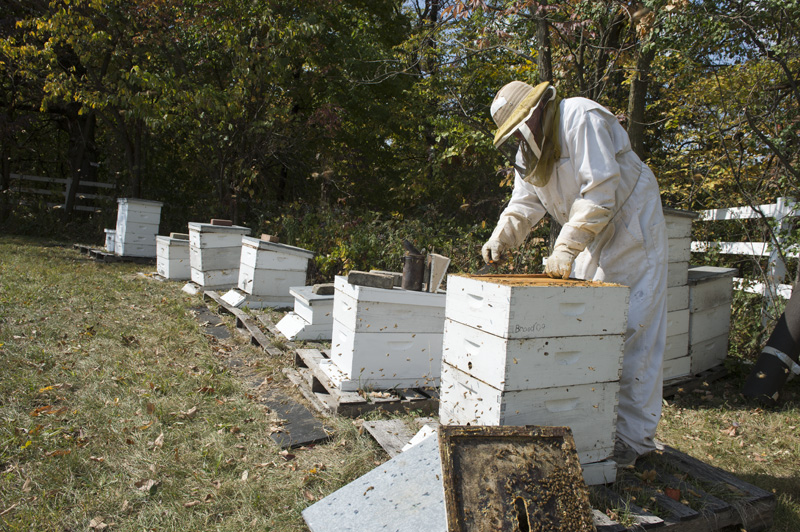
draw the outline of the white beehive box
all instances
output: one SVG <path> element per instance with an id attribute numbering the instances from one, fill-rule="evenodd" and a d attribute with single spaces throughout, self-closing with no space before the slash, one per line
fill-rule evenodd
<path id="1" fill-rule="evenodd" d="M 184 238 L 176 238 L 165 236 L 157 236 L 157 273 L 167 279 L 176 280 L 187 280 L 191 278 L 189 240 Z"/>
<path id="2" fill-rule="evenodd" d="M 105 250 L 110 253 L 114 253 L 115 249 L 116 233 L 116 229 L 104 229 L 105 235 Z"/>
<path id="3" fill-rule="evenodd" d="M 294 298 L 294 310 L 286 314 L 275 326 L 288 340 L 309 340 L 313 341 L 330 340 L 332 336 L 334 295 L 327 295 L 313 294 L 313 286 L 297 286 L 291 288 L 289 292 Z"/>
<path id="4" fill-rule="evenodd" d="M 207 289 L 216 289 L 236 286 L 238 280 L 243 236 L 249 234 L 250 229 L 242 226 L 226 226 L 192 222 L 188 224 L 189 231 L 191 280 L 198 285 Z"/>
<path id="5" fill-rule="evenodd" d="M 737 269 L 704 266 L 689 269 L 690 308 L 689 339 L 692 373 L 699 373 L 722 363 L 727 355 L 733 284 L 733 278 Z"/>
<path id="6" fill-rule="evenodd" d="M 624 334 L 627 326 L 628 287 L 583 281 L 551 279 L 543 275 L 473 276 L 449 275 L 448 279 L 447 302 L 447 318 L 504 338 L 559 337 L 557 336 Z"/>
<path id="7" fill-rule="evenodd" d="M 625 332 L 627 328 L 628 286 L 570 280 L 554 280 L 541 275 L 479 276 L 450 275 L 448 282 L 442 377 L 440 392 L 440 420 L 442 424 L 533 425 L 566 425 L 572 428 L 581 464 L 600 462 L 613 452 L 616 423 L 616 408 Z"/>
<path id="8" fill-rule="evenodd" d="M 698 213 L 670 208 L 664 208 L 668 246 L 667 306 L 668 313 L 667 332 L 667 344 L 664 356 L 663 376 L 665 380 L 684 376 L 689 373 L 688 357 L 689 353 L 688 332 L 689 307 L 688 300 L 688 269 L 691 256 L 691 235 L 692 221 L 698 217 Z"/>
<path id="9" fill-rule="evenodd" d="M 513 391 L 613 381 L 619 380 L 624 339 L 622 334 L 599 336 L 572 336 L 519 339 L 502 338 L 447 318 L 445 322 L 445 329 L 443 345 L 443 361 L 455 368 L 499 390 Z"/>
<path id="10" fill-rule="evenodd" d="M 440 393 L 440 423 L 447 425 L 542 425 L 567 426 L 571 428 L 581 463 L 599 462 L 613 453 L 619 385 L 619 381 L 503 392 L 444 363 L 442 370 Z"/>
<path id="11" fill-rule="evenodd" d="M 250 305 L 256 303 L 261 306 L 280 307 L 291 307 L 295 300 L 290 291 L 292 287 L 305 286 L 308 263 L 315 254 L 311 251 L 296 247 L 243 236 L 237 288 L 245 293 Z"/>
<path id="12" fill-rule="evenodd" d="M 115 231 L 115 254 L 119 256 L 156 257 L 156 239 L 159 229 L 160 217 L 162 202 L 153 201 L 134 198 L 118 198 L 118 207 L 117 223 Z"/>
<path id="13" fill-rule="evenodd" d="M 427 387 L 438 386 L 441 369 L 441 359 L 444 322 L 445 294 L 409 291 L 398 288 L 384 289 L 352 285 L 341 275 L 335 278 L 331 350 L 331 364 L 327 366 L 331 380 L 346 391 L 367 388 L 381 389 Z"/>

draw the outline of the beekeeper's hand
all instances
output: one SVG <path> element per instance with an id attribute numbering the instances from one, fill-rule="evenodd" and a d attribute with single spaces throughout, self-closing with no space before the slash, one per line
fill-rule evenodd
<path id="1" fill-rule="evenodd" d="M 545 272 L 549 277 L 565 279 L 569 278 L 576 255 L 569 249 L 565 246 L 556 246 L 552 254 L 546 259 Z"/>
<path id="2" fill-rule="evenodd" d="M 486 264 L 501 262 L 503 255 L 508 248 L 504 243 L 497 239 L 492 238 L 483 245 L 482 250 L 482 255 L 483 259 Z"/>

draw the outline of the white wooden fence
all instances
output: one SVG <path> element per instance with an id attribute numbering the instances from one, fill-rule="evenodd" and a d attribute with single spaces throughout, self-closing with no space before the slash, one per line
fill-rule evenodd
<path id="1" fill-rule="evenodd" d="M 11 173 L 10 177 L 12 182 L 10 189 L 12 193 L 16 193 L 20 195 L 38 195 L 51 196 L 53 200 L 60 196 L 60 201 L 46 201 L 47 206 L 51 208 L 65 208 L 66 195 L 72 182 L 72 178 L 55 178 Z M 77 192 L 75 200 L 104 200 L 113 202 L 115 198 L 111 196 L 101 194 Z M 79 186 L 99 189 L 114 190 L 114 184 L 82 180 Z M 101 209 L 95 205 L 81 205 L 75 204 L 74 210 L 90 212 L 99 212 Z M 52 184 L 64 186 L 55 188 L 41 188 Z"/>
<path id="2" fill-rule="evenodd" d="M 736 207 L 701 211 L 698 221 L 706 222 L 724 220 L 771 219 L 775 220 L 772 230 L 773 240 L 768 242 L 692 242 L 691 248 L 692 252 L 704 252 L 717 249 L 722 254 L 729 254 L 768 257 L 768 265 L 766 273 L 766 283 L 758 281 L 740 278 L 734 278 L 735 288 L 760 294 L 771 299 L 777 297 L 787 299 L 791 296 L 792 286 L 786 283 L 787 267 L 778 250 L 782 248 L 784 256 L 794 258 L 798 257 L 797 246 L 785 247 L 784 242 L 790 228 L 789 218 L 800 215 L 800 205 L 789 198 L 777 198 L 776 203 L 750 207 Z"/>

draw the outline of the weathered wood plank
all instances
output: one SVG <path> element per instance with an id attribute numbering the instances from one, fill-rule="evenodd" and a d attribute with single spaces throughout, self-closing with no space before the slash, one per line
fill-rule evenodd
<path id="1" fill-rule="evenodd" d="M 593 520 L 597 532 L 625 532 L 628 530 L 626 527 L 610 518 L 605 514 L 597 509 L 593 509 Z"/>
<path id="2" fill-rule="evenodd" d="M 713 483 L 723 483 L 731 486 L 743 494 L 747 495 L 752 502 L 763 500 L 773 500 L 776 495 L 744 481 L 725 471 L 705 463 L 666 445 L 661 453 L 669 458 L 669 463 L 695 478 Z"/>
<path id="3" fill-rule="evenodd" d="M 637 526 L 646 529 L 664 527 L 665 523 L 663 519 L 642 508 L 626 499 L 616 492 L 604 485 L 590 486 L 590 490 L 621 510 L 625 511 Z"/>
<path id="4" fill-rule="evenodd" d="M 363 425 L 364 427 L 387 453 L 391 458 L 401 453 L 403 448 L 415 434 L 402 419 L 391 419 L 385 420 L 365 421 Z"/>

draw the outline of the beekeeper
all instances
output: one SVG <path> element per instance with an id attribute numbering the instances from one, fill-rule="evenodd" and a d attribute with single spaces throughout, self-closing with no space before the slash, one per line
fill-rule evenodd
<path id="1" fill-rule="evenodd" d="M 614 458 L 621 467 L 632 466 L 637 457 L 655 449 L 654 438 L 662 406 L 662 362 L 666 339 L 667 239 L 658 186 L 653 173 L 631 149 L 629 137 L 614 115 L 596 102 L 583 98 L 560 99 L 553 85 L 545 82 L 534 87 L 518 80 L 503 86 L 492 102 L 491 114 L 498 128 L 493 142 L 497 148 L 512 140 L 519 142 L 515 163 L 515 181 L 512 195 L 482 253 L 487 263 L 501 260 L 505 252 L 520 245 L 547 211 L 562 227 L 551 254 L 546 260 L 545 273 L 552 277 L 614 282 L 630 287 L 630 303 L 620 386 L 617 429 Z"/>

